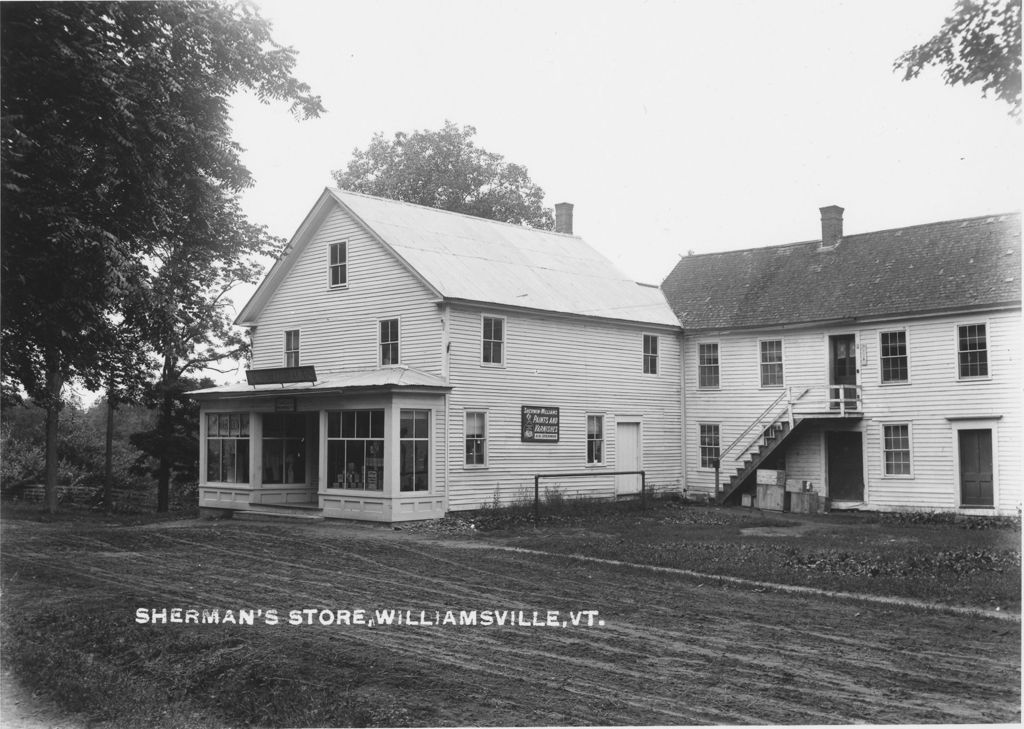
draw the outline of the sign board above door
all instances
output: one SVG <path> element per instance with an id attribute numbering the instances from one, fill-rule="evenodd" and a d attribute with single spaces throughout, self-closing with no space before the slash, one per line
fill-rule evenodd
<path id="1" fill-rule="evenodd" d="M 248 385 L 285 384 L 300 382 L 316 382 L 315 366 L 302 366 L 300 367 L 267 368 L 261 369 L 251 369 L 246 371 L 246 377 Z"/>

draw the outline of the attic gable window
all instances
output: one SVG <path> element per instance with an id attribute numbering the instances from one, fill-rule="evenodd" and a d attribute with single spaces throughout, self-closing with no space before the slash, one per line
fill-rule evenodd
<path id="1" fill-rule="evenodd" d="M 986 324 L 958 325 L 958 370 L 960 379 L 979 378 L 988 377 L 988 357 Z"/>
<path id="2" fill-rule="evenodd" d="M 347 272 L 347 242 L 340 242 L 329 244 L 329 284 L 331 288 L 338 288 L 347 286 L 348 281 Z"/>
<path id="3" fill-rule="evenodd" d="M 287 330 L 285 333 L 285 346 L 284 350 L 285 356 L 285 367 L 300 367 L 300 361 L 299 353 L 300 345 L 300 330 Z"/>

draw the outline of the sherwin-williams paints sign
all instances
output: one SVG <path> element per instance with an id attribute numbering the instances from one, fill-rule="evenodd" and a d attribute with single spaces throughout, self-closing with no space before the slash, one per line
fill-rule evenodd
<path id="1" fill-rule="evenodd" d="M 559 442 L 559 407 L 522 406 L 521 425 L 521 442 Z"/>

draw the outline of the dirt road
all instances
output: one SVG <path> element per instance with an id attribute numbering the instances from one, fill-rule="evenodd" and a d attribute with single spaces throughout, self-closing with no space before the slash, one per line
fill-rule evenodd
<path id="1" fill-rule="evenodd" d="M 627 725 L 1019 722 L 1020 718 L 1020 623 L 729 586 L 638 569 L 499 551 L 361 525 L 313 526 L 245 521 L 140 528 L 68 529 L 13 525 L 4 538 L 5 571 L 43 567 L 66 575 L 73 585 L 105 587 L 116 602 L 109 619 L 134 625 L 137 609 L 263 609 L 252 630 L 275 634 L 287 650 L 303 651 L 316 662 L 318 645 L 341 646 L 359 664 L 363 689 L 398 698 L 418 723 L 436 725 Z M 320 610 L 361 610 L 371 617 L 379 610 L 408 611 L 414 625 L 320 625 Z M 448 610 L 457 622 L 461 611 L 476 611 L 477 625 L 426 625 L 443 620 Z M 528 625 L 482 625 L 485 610 L 495 622 L 504 610 Z M 157 623 L 146 630 L 195 631 L 205 626 Z M 288 625 L 289 612 L 316 609 L 299 615 L 314 625 Z M 276 610 L 277 625 L 265 624 L 268 609 Z M 558 611 L 554 627 L 546 625 L 549 611 Z"/>

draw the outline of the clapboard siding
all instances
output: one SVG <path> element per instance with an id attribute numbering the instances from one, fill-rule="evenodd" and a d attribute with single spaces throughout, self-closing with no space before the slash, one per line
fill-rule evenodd
<path id="1" fill-rule="evenodd" d="M 650 485 L 679 488 L 681 471 L 680 366 L 678 333 L 672 330 L 519 312 L 487 311 L 506 318 L 506 355 L 503 367 L 481 365 L 482 310 L 460 305 L 450 311 L 451 486 L 448 507 L 453 510 L 478 508 L 496 501 L 506 502 L 532 496 L 534 474 L 558 472 L 589 472 L 592 477 L 544 481 L 548 489 L 556 488 L 565 495 L 614 496 L 614 478 L 601 473 L 615 470 L 616 456 L 615 432 L 617 419 L 641 422 L 641 460 Z M 521 443 L 521 408 L 525 405 L 560 408 L 560 440 L 557 444 Z M 488 423 L 487 468 L 464 466 L 465 412 L 486 411 Z M 604 415 L 605 466 L 587 466 L 587 414 Z M 659 375 L 643 374 L 643 333 L 659 336 Z"/>
<path id="2" fill-rule="evenodd" d="M 283 367 L 285 331 L 295 329 L 301 330 L 300 363 L 317 367 L 317 373 L 378 366 L 378 323 L 380 319 L 400 318 L 400 364 L 438 375 L 442 374 L 440 343 L 442 327 L 438 308 L 429 289 L 402 265 L 400 261 L 343 210 L 335 206 L 300 253 L 299 257 L 260 313 L 253 339 L 253 368 Z M 348 288 L 331 289 L 328 285 L 328 245 L 348 240 Z"/>
<path id="3" fill-rule="evenodd" d="M 959 487 L 956 463 L 956 428 L 975 422 L 979 428 L 993 427 L 997 464 L 997 509 L 1013 513 L 1020 501 L 1022 420 L 1020 410 L 1021 315 L 1020 310 L 914 319 L 845 328 L 692 335 L 686 337 L 683 346 L 686 418 L 686 486 L 693 490 L 713 491 L 714 471 L 699 468 L 699 423 L 719 423 L 723 449 L 781 392 L 780 388 L 760 388 L 759 340 L 783 339 L 785 384 L 796 392 L 813 388 L 801 406 L 820 404 L 829 375 L 829 335 L 853 333 L 858 337 L 859 381 L 863 389 L 863 418 L 860 422 L 802 429 L 787 446 L 786 464 L 790 477 L 826 483 L 825 431 L 851 429 L 863 432 L 866 489 L 865 497 L 870 509 L 958 509 Z M 990 378 L 974 381 L 960 381 L 957 376 L 957 325 L 985 322 L 987 326 Z M 908 332 L 909 384 L 887 385 L 881 384 L 879 332 L 895 330 Z M 911 425 L 912 477 L 884 476 L 883 425 L 902 423 Z M 719 342 L 720 389 L 706 391 L 697 387 L 697 354 L 699 342 Z M 736 462 L 722 462 L 723 483 L 735 471 Z M 989 417 L 991 421 L 969 419 Z"/>

